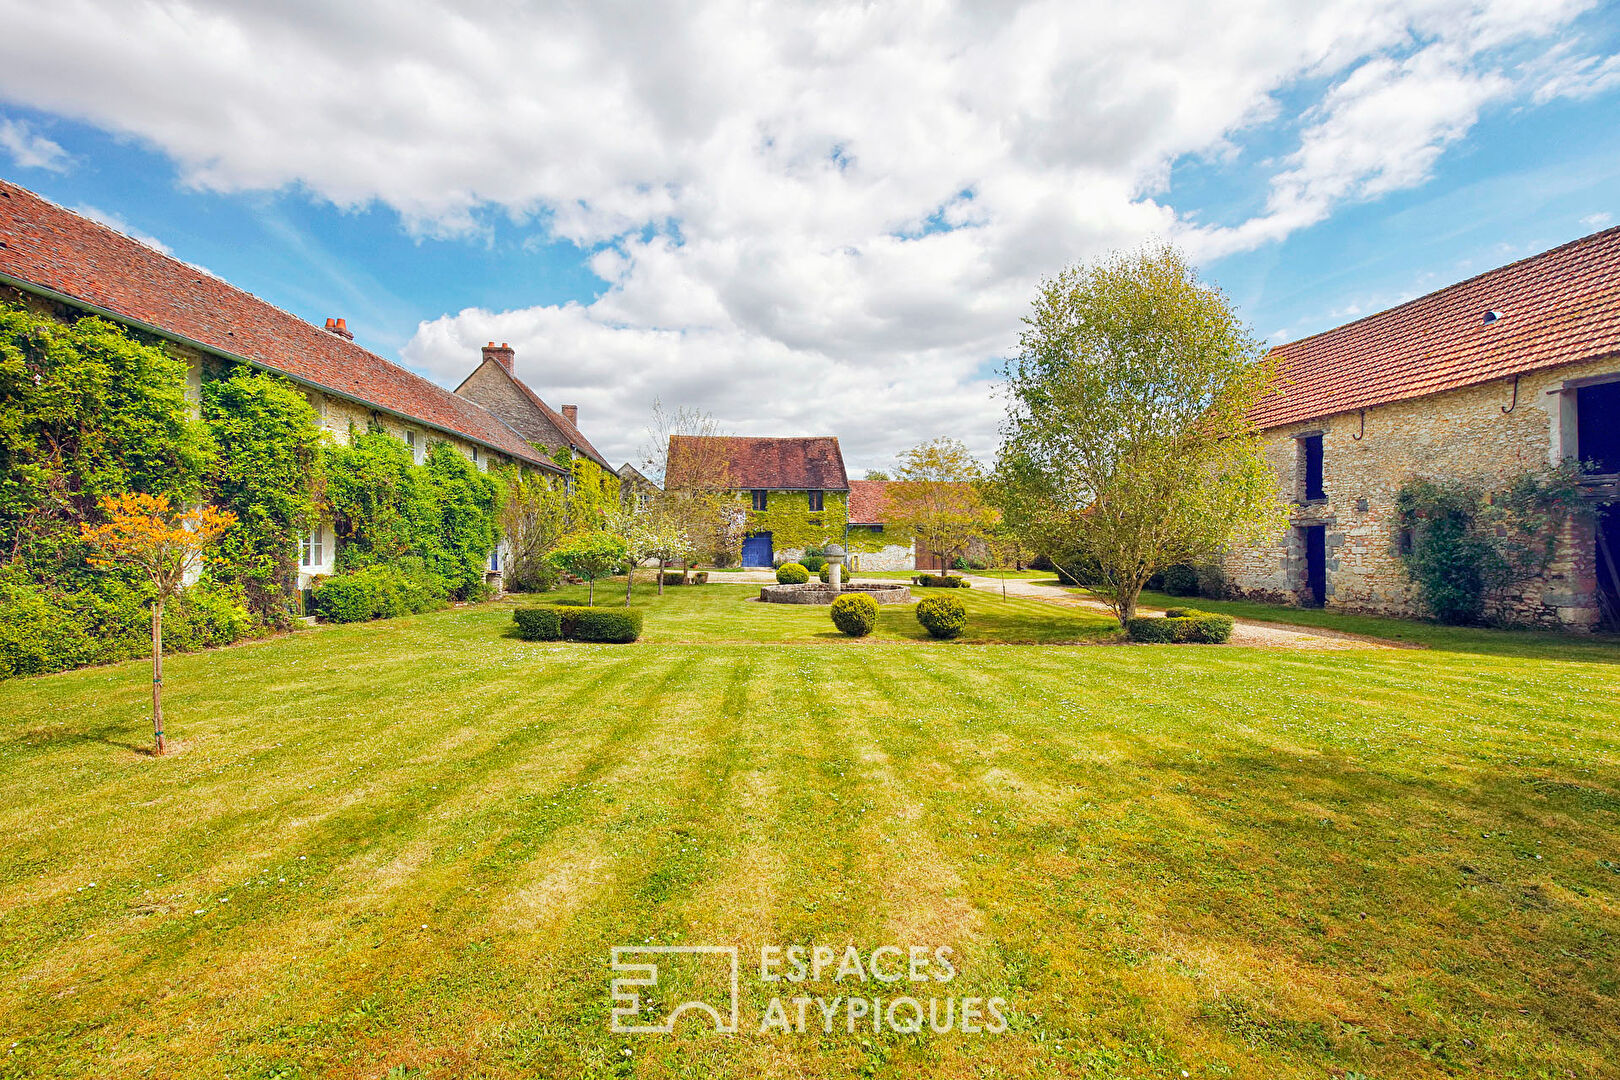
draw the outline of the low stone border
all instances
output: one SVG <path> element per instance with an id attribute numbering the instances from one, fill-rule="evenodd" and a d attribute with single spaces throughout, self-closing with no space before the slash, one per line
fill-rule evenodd
<path id="1" fill-rule="evenodd" d="M 811 582 L 802 584 L 785 584 L 767 585 L 761 589 L 759 601 L 767 603 L 830 605 L 839 594 L 861 593 L 871 596 L 878 604 L 892 604 L 911 603 L 914 599 L 908 585 L 883 582 L 845 582 L 838 591 L 828 583 Z"/>

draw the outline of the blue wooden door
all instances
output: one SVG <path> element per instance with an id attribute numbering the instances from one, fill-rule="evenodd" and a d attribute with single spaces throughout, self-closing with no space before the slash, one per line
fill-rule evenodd
<path id="1" fill-rule="evenodd" d="M 772 537 L 770 532 L 750 534 L 744 538 L 742 553 L 742 565 L 754 567 L 768 567 L 773 564 Z"/>

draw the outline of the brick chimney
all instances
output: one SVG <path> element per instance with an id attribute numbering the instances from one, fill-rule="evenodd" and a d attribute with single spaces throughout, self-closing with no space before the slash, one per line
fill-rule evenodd
<path id="1" fill-rule="evenodd" d="M 482 350 L 483 360 L 493 360 L 500 364 L 508 373 L 512 373 L 514 369 L 515 352 L 505 341 L 498 346 L 491 340 Z"/>
<path id="2" fill-rule="evenodd" d="M 353 334 L 347 327 L 345 318 L 330 318 L 326 318 L 324 329 L 329 332 L 350 341 L 353 341 Z"/>
<path id="3" fill-rule="evenodd" d="M 567 421 L 577 427 L 578 405 L 568 404 L 561 407 L 562 414 Z"/>

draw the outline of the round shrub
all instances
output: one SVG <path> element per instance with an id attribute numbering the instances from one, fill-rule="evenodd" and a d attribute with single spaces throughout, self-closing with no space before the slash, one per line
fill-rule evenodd
<path id="1" fill-rule="evenodd" d="M 340 623 L 364 621 L 372 618 L 376 612 L 378 599 L 374 584 L 369 575 L 356 573 L 327 577 L 312 590 L 312 601 L 316 613 L 329 622 Z"/>
<path id="2" fill-rule="evenodd" d="M 952 639 L 960 636 L 966 627 L 967 619 L 966 609 L 960 600 L 950 596 L 934 596 L 923 599 L 916 605 L 915 612 L 917 620 L 932 637 L 940 639 Z"/>
<path id="3" fill-rule="evenodd" d="M 830 563 L 823 566 L 818 572 L 819 580 L 823 583 L 830 583 L 831 577 L 831 565 Z M 847 582 L 853 579 L 853 574 L 846 565 L 841 574 L 841 582 Z"/>
<path id="4" fill-rule="evenodd" d="M 554 641 L 562 638 L 562 626 L 561 615 L 557 608 L 549 606 L 541 607 L 518 608 L 512 613 L 519 632 L 519 636 L 526 640 Z"/>
<path id="5" fill-rule="evenodd" d="M 861 592 L 838 596 L 830 606 L 830 616 L 837 629 L 848 636 L 859 637 L 868 635 L 873 629 L 879 613 L 879 606 L 874 598 Z"/>
<path id="6" fill-rule="evenodd" d="M 809 582 L 810 574 L 806 567 L 796 562 L 788 562 L 777 568 L 776 577 L 779 584 L 803 584 Z"/>
<path id="7" fill-rule="evenodd" d="M 1192 565 L 1182 563 L 1167 567 L 1162 573 L 1162 591 L 1173 596 L 1197 596 L 1199 591 L 1199 583 L 1197 571 Z"/>

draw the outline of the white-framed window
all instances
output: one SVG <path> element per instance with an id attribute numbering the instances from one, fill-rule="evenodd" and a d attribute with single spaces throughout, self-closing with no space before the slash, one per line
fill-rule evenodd
<path id="1" fill-rule="evenodd" d="M 324 565 L 324 530 L 320 527 L 316 527 L 302 537 L 300 543 L 300 567 L 304 569 L 312 569 Z"/>

